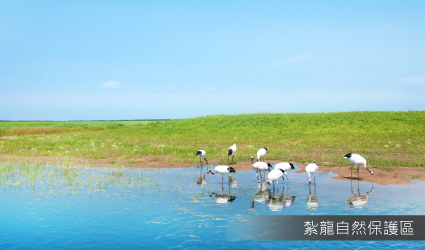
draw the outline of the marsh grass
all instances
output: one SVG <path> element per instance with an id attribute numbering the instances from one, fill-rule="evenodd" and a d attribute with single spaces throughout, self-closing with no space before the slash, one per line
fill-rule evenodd
<path id="1" fill-rule="evenodd" d="M 158 189 L 157 174 L 152 176 L 151 171 L 143 169 L 131 170 L 122 166 L 117 166 L 105 169 L 94 169 L 77 167 L 72 165 L 73 160 L 67 157 L 61 165 L 56 166 L 43 164 L 37 161 L 31 161 L 28 159 L 17 161 L 12 157 L 6 162 L 0 164 L 0 187 L 5 191 L 12 189 L 30 189 L 34 194 L 46 197 L 56 195 L 62 195 L 66 194 L 75 195 L 81 192 L 89 194 L 93 192 L 106 192 L 108 186 L 124 189 L 131 188 L 149 188 L 152 186 Z"/>
<path id="2" fill-rule="evenodd" d="M 234 158 L 235 162 L 249 161 L 251 155 L 255 157 L 258 149 L 264 147 L 268 148 L 266 159 L 274 159 L 304 163 L 315 161 L 323 165 L 336 166 L 349 165 L 343 155 L 349 152 L 359 153 L 367 158 L 370 166 L 386 168 L 400 166 L 425 167 L 425 111 L 393 112 L 367 112 L 275 114 L 263 114 L 219 115 L 177 120 L 145 122 L 112 122 L 0 123 L 2 134 L 0 138 L 0 154 L 23 156 L 61 156 L 80 157 L 88 159 L 108 159 L 114 164 L 121 160 L 134 163 L 149 155 L 152 161 L 187 162 L 199 163 L 199 158 L 195 158 L 195 152 L 200 149 L 206 150 L 208 159 L 219 159 L 220 164 L 227 164 L 227 151 L 237 137 L 237 152 Z M 48 133 L 18 135 L 17 128 L 26 131 L 43 127 L 58 129 Z M 60 128 L 77 129 L 71 131 L 61 130 Z"/>

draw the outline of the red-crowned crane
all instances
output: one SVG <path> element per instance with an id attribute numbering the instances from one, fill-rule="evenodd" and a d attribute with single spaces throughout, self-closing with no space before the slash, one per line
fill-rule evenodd
<path id="1" fill-rule="evenodd" d="M 254 165 L 253 161 L 254 159 L 252 155 L 251 158 L 250 157 L 252 167 L 257 171 L 256 176 L 257 174 L 257 180 L 259 180 L 258 177 L 258 172 L 260 172 L 260 176 L 261 180 L 260 182 L 262 182 L 263 178 L 262 176 L 262 172 L 264 172 L 264 179 L 265 177 L 265 172 L 267 171 L 271 171 L 272 165 L 270 163 L 262 162 L 256 162 Z"/>
<path id="2" fill-rule="evenodd" d="M 274 183 L 275 182 L 276 182 L 278 187 L 278 179 L 281 178 L 284 180 L 283 175 L 286 175 L 285 171 L 281 169 L 275 169 L 271 171 L 270 172 L 268 175 L 268 180 L 265 182 L 268 184 L 273 184 L 273 189 L 275 188 Z M 279 190 L 279 187 L 278 188 Z"/>
<path id="3" fill-rule="evenodd" d="M 224 182 L 224 174 L 235 173 L 236 173 L 235 169 L 231 167 L 223 165 L 220 165 L 215 167 L 214 172 L 213 172 L 210 170 L 207 171 L 207 173 L 209 173 L 213 174 L 213 175 L 218 173 L 222 175 L 222 182 Z"/>
<path id="4" fill-rule="evenodd" d="M 260 159 L 263 158 L 263 163 L 265 160 L 265 156 L 268 150 L 266 150 L 268 149 L 264 147 L 264 148 L 259 149 L 257 152 L 257 162 L 262 160 Z"/>
<path id="5" fill-rule="evenodd" d="M 235 144 L 229 148 L 228 152 L 228 156 L 227 163 L 228 163 L 229 156 L 232 155 L 232 164 L 233 162 L 234 155 L 237 150 L 236 143 L 236 136 L 235 138 Z"/>
<path id="6" fill-rule="evenodd" d="M 361 165 L 368 171 L 370 172 L 373 177 L 373 171 L 367 168 L 366 163 L 366 159 L 361 156 L 357 154 L 349 153 L 345 155 L 344 158 L 348 159 L 353 165 L 351 168 L 351 179 L 352 177 L 352 168 L 356 165 L 360 166 Z M 359 179 L 359 166 L 357 169 L 358 177 Z"/>
<path id="7" fill-rule="evenodd" d="M 309 179 L 309 183 L 311 183 L 310 173 L 314 175 L 314 180 L 315 182 L 315 173 L 317 170 L 319 166 L 314 162 L 309 164 L 308 164 L 305 169 L 305 170 L 308 174 Z"/>
<path id="8" fill-rule="evenodd" d="M 203 150 L 198 150 L 196 154 L 197 157 L 200 157 L 200 164 L 202 163 L 202 159 L 203 159 L 205 160 L 207 164 L 209 164 L 206 158 L 205 159 L 206 152 Z"/>
<path id="9" fill-rule="evenodd" d="M 281 169 L 285 171 L 291 170 L 295 169 L 294 165 L 292 163 L 288 162 L 281 162 L 283 163 L 279 163 L 275 165 L 274 169 Z M 288 181 L 288 178 L 287 174 L 285 174 L 287 179 Z M 282 177 L 283 179 L 283 176 Z"/>

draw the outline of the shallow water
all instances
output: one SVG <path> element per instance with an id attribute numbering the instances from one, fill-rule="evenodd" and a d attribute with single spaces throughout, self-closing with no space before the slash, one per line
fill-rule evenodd
<path id="1" fill-rule="evenodd" d="M 266 190 L 264 185 L 259 186 L 254 171 L 237 172 L 230 181 L 225 175 L 223 183 L 221 175 L 206 174 L 207 166 L 179 169 L 158 169 L 154 170 L 132 169 L 74 168 L 68 169 L 53 166 L 31 167 L 14 166 L 6 168 L 6 164 L 2 164 L 0 183 L 0 249 L 15 249 L 30 248 L 34 249 L 59 248 L 79 249 L 84 248 L 121 248 L 128 249 L 145 247 L 182 249 L 225 248 L 247 248 L 274 249 L 283 247 L 300 248 L 317 248 L 344 247 L 368 249 L 377 248 L 388 248 L 392 249 L 425 247 L 425 243 L 420 241 L 377 241 L 373 242 L 351 241 L 319 241 L 315 242 L 279 241 L 239 241 L 234 238 L 234 232 L 238 230 L 236 222 L 246 215 L 425 215 L 425 201 L 422 197 L 422 190 L 425 190 L 425 183 L 421 182 L 411 185 L 382 185 L 336 180 L 332 179 L 333 173 L 317 173 L 315 184 L 309 185 L 307 173 L 296 173 L 289 171 L 289 182 L 279 183 L 279 190 L 270 186 Z"/>

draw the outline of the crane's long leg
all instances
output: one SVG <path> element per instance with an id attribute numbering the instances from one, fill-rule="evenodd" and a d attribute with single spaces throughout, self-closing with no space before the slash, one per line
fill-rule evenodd
<path id="1" fill-rule="evenodd" d="M 232 154 L 232 164 L 233 162 L 234 154 L 233 156 Z"/>
<path id="2" fill-rule="evenodd" d="M 351 180 L 352 178 L 352 169 L 354 166 L 354 164 L 351 168 Z"/>
<path id="3" fill-rule="evenodd" d="M 359 180 L 359 170 L 360 166 L 359 165 L 357 169 L 358 178 Z"/>

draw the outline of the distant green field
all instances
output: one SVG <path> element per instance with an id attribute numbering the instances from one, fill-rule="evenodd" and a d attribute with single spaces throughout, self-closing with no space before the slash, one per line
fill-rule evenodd
<path id="1" fill-rule="evenodd" d="M 58 121 L 44 121 L 36 122 L 38 121 L 22 122 L 9 122 L 0 122 L 0 129 L 4 134 L 7 130 L 14 129 L 18 129 L 35 127 L 52 128 L 64 127 L 65 128 L 74 128 L 81 127 L 79 128 L 100 127 L 111 128 L 127 126 L 131 126 L 143 124 L 152 121 L 62 121 L 64 122 Z"/>
<path id="2" fill-rule="evenodd" d="M 29 122 L 18 123 L 12 122 L 0 123 L 1 140 L 0 154 L 23 156 L 61 156 L 66 155 L 91 159 L 117 158 L 133 162 L 146 155 L 151 155 L 160 159 L 176 162 L 199 161 L 194 155 L 199 148 L 207 151 L 207 159 L 219 159 L 224 163 L 227 158 L 227 150 L 233 143 L 236 136 L 238 150 L 235 156 L 235 161 L 248 161 L 251 155 L 255 157 L 258 149 L 262 147 L 268 147 L 267 159 L 275 159 L 300 163 L 316 161 L 320 164 L 332 166 L 350 164 L 343 156 L 347 152 L 361 153 L 368 161 L 369 166 L 387 168 L 402 166 L 425 166 L 425 111 L 393 112 L 369 112 L 308 113 L 268 114 L 215 115 L 188 119 L 146 122 L 142 121 L 106 122 Z M 49 129 L 44 132 L 42 128 Z"/>

